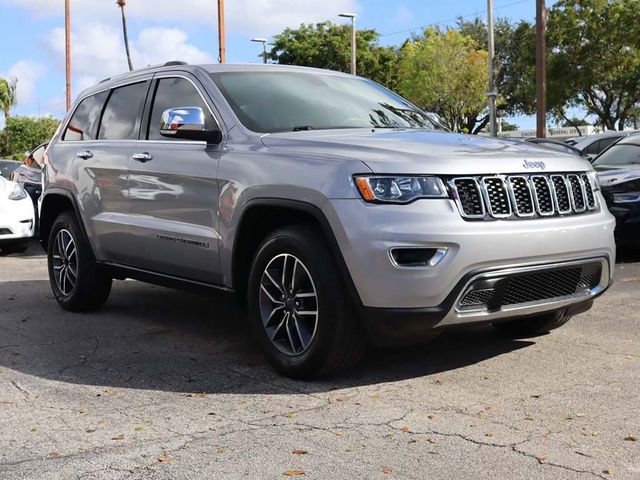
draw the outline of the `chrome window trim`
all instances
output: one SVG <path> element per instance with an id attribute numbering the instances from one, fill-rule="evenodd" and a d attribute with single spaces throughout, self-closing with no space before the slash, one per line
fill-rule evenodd
<path id="1" fill-rule="evenodd" d="M 484 176 L 480 179 L 484 188 L 482 190 L 482 194 L 486 203 L 486 208 L 490 216 L 497 219 L 506 219 L 512 216 L 513 212 L 510 200 L 507 186 L 503 176 L 494 175 L 492 176 Z M 486 181 L 487 180 L 496 179 L 500 181 L 506 193 L 509 213 L 505 214 L 494 213 L 492 208 Z"/>
<path id="2" fill-rule="evenodd" d="M 535 204 L 533 199 L 532 186 L 527 177 L 523 175 L 511 175 L 506 177 L 506 182 L 507 188 L 511 201 L 513 204 L 513 210 L 517 217 L 524 218 L 530 218 L 535 216 L 536 212 Z M 515 194 L 515 191 L 511 182 L 512 179 L 520 179 L 524 180 L 526 187 L 528 191 L 531 202 L 532 212 L 530 213 L 522 213 L 519 211 L 518 204 Z"/>
<path id="3" fill-rule="evenodd" d="M 487 213 L 485 206 L 484 197 L 479 183 L 476 177 L 456 177 L 447 181 L 448 184 L 454 193 L 454 200 L 461 216 L 465 218 L 478 219 L 482 219 L 486 217 Z M 480 199 L 480 205 L 482 210 L 482 214 L 467 214 L 464 210 L 464 208 L 460 199 L 458 188 L 455 183 L 458 180 L 468 180 L 473 181 L 477 192 Z"/>

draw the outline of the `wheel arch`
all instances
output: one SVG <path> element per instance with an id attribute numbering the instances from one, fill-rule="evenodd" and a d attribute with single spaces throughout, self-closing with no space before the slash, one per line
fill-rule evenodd
<path id="1" fill-rule="evenodd" d="M 40 214 L 39 229 L 39 241 L 46 252 L 48 240 L 51 229 L 56 218 L 62 213 L 66 211 L 71 211 L 75 216 L 85 238 L 88 238 L 76 199 L 70 191 L 60 188 L 52 188 L 44 193 L 42 203 Z"/>
<path id="2" fill-rule="evenodd" d="M 296 200 L 268 198 L 256 198 L 247 202 L 239 219 L 233 244 L 231 263 L 231 280 L 233 289 L 237 292 L 240 300 L 244 301 L 247 288 L 249 273 L 258 248 L 267 235 L 277 229 L 288 225 L 301 224 L 310 224 L 315 226 L 320 230 L 341 273 L 350 296 L 357 306 L 362 304 L 336 238 L 328 220 L 320 208 L 312 204 Z"/>

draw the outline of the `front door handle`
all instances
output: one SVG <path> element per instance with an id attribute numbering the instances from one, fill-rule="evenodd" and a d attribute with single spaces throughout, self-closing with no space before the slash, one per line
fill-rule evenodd
<path id="1" fill-rule="evenodd" d="M 93 153 L 91 151 L 87 150 L 88 151 L 82 151 L 77 153 L 76 155 L 78 158 L 85 159 L 89 159 L 93 157 Z"/>
<path id="2" fill-rule="evenodd" d="M 142 152 L 144 153 L 136 153 L 132 155 L 132 159 L 143 163 L 152 160 L 152 155 L 147 152 Z"/>

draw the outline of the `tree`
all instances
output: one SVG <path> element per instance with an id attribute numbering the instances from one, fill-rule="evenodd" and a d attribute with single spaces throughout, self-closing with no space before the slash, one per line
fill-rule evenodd
<path id="1" fill-rule="evenodd" d="M 60 121 L 52 117 L 41 117 L 16 116 L 7 118 L 5 130 L 1 133 L 7 138 L 3 148 L 2 156 L 23 160 L 25 152 L 29 151 L 38 145 L 47 141 L 53 136 L 60 122 Z"/>
<path id="2" fill-rule="evenodd" d="M 269 58 L 280 64 L 308 66 L 350 73 L 351 57 L 351 25 L 338 25 L 328 21 L 323 23 L 303 25 L 296 29 L 287 28 L 281 33 L 274 37 Z M 389 88 L 394 89 L 396 84 L 396 53 L 394 48 L 380 46 L 378 43 L 379 35 L 374 29 L 357 30 L 356 43 L 358 74 L 371 79 Z"/>
<path id="3" fill-rule="evenodd" d="M 501 124 L 501 130 L 504 132 L 516 131 L 520 128 L 517 124 L 510 123 L 506 121 L 502 121 Z"/>
<path id="4" fill-rule="evenodd" d="M 133 66 L 130 52 L 128 34 L 126 18 L 125 12 L 126 0 L 116 0 L 116 4 L 117 4 L 121 11 L 122 23 L 123 33 L 125 48 L 128 64 L 129 70 L 131 71 L 133 70 Z"/>
<path id="5" fill-rule="evenodd" d="M 559 0 L 549 12 L 548 33 L 550 77 L 560 80 L 566 86 L 564 95 L 568 104 L 582 105 L 589 113 L 598 117 L 600 123 L 607 129 L 623 129 L 634 109 L 640 101 L 640 37 L 635 29 L 640 22 L 640 2 L 628 0 Z"/>
<path id="6" fill-rule="evenodd" d="M 11 108 L 17 105 L 17 100 L 17 79 L 8 80 L 0 77 L 0 108 L 2 108 L 6 120 L 10 117 L 11 113 Z"/>
<path id="7" fill-rule="evenodd" d="M 398 90 L 406 98 L 424 110 L 434 112 L 443 118 L 449 128 L 455 131 L 465 131 L 469 133 L 477 133 L 486 126 L 488 119 L 486 114 L 487 102 L 485 94 L 488 84 L 487 61 L 487 52 L 479 49 L 473 39 L 453 29 L 443 33 L 436 29 L 426 29 L 422 36 L 417 36 L 406 42 L 400 50 L 398 68 Z"/>

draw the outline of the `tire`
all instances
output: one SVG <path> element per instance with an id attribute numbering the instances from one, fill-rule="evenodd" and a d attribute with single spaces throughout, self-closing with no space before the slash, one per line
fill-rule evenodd
<path id="1" fill-rule="evenodd" d="M 57 301 L 64 310 L 76 312 L 97 310 L 101 308 L 108 299 L 112 284 L 112 278 L 105 272 L 104 268 L 96 263 L 89 244 L 79 226 L 74 214 L 70 212 L 64 212 L 58 216 L 53 225 L 49 234 L 47 252 L 49 277 L 52 290 Z M 62 248 L 60 242 L 67 248 Z"/>
<path id="2" fill-rule="evenodd" d="M 2 246 L 1 248 L 5 254 L 21 254 L 26 252 L 29 246 L 29 242 L 27 241 L 25 242 L 15 243 Z"/>
<path id="3" fill-rule="evenodd" d="M 248 290 L 249 319 L 254 336 L 261 347 L 268 361 L 279 373 L 292 378 L 307 379 L 333 374 L 351 367 L 360 360 L 366 348 L 366 337 L 349 299 L 334 258 L 322 240 L 322 233 L 313 227 L 304 225 L 294 225 L 277 230 L 268 236 L 260 246 L 250 272 Z M 292 287 L 294 271 L 296 278 L 292 296 L 290 287 L 283 301 L 283 284 Z"/>
<path id="4" fill-rule="evenodd" d="M 567 323 L 571 319 L 571 315 L 566 315 L 563 310 L 559 312 L 555 312 L 496 323 L 491 324 L 502 333 L 513 338 L 523 338 L 536 336 L 545 334 L 552 330 L 556 329 Z"/>

